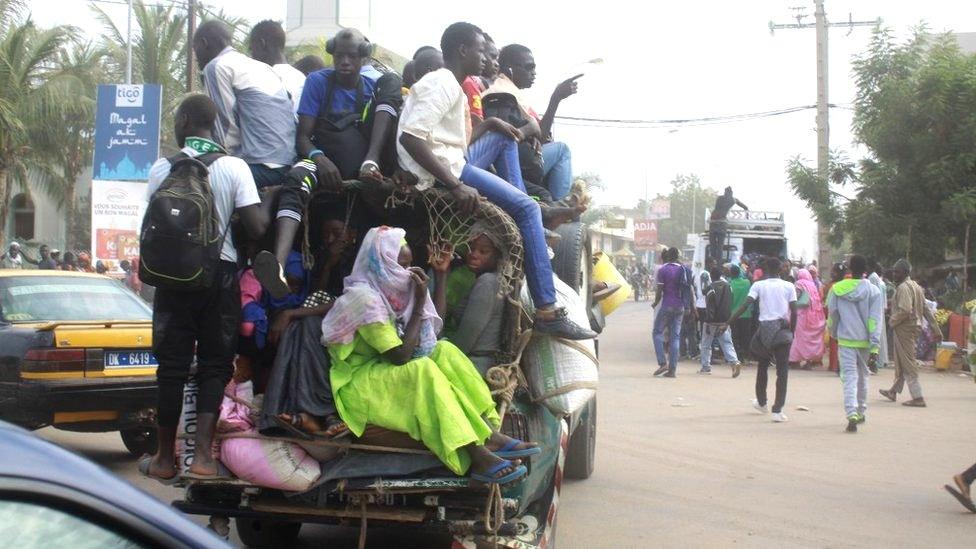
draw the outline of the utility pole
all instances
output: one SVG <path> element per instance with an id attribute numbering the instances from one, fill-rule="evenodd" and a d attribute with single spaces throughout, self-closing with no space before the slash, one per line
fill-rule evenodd
<path id="1" fill-rule="evenodd" d="M 133 10 L 132 0 L 128 0 L 127 13 L 127 50 L 126 73 L 126 84 L 132 84 L 132 8 Z"/>
<path id="2" fill-rule="evenodd" d="M 188 0 L 187 7 L 187 29 L 186 52 L 186 66 L 187 70 L 186 91 L 191 92 L 195 89 L 196 73 L 194 54 L 192 45 L 196 26 L 196 0 Z"/>
<path id="3" fill-rule="evenodd" d="M 818 174 L 829 182 L 829 105 L 828 60 L 829 55 L 828 38 L 830 27 L 847 27 L 850 35 L 854 27 L 881 26 L 881 17 L 871 21 L 854 21 L 850 14 L 847 22 L 839 23 L 828 23 L 823 0 L 814 0 L 815 8 L 815 23 L 806 23 L 802 20 L 806 17 L 801 8 L 794 8 L 796 23 L 784 24 L 769 23 L 770 34 L 782 29 L 816 29 L 817 65 L 817 109 L 816 120 L 818 144 L 817 150 Z M 831 262 L 828 238 L 829 228 L 818 222 L 817 236 L 818 252 L 818 263 L 822 269 Z"/>

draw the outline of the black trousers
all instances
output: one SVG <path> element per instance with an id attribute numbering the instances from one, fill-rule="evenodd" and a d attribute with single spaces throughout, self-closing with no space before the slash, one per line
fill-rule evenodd
<path id="1" fill-rule="evenodd" d="M 723 248 L 725 243 L 727 228 L 727 222 L 724 220 L 713 220 L 710 221 L 709 240 L 709 250 L 708 257 L 715 260 L 718 264 L 722 263 L 724 252 Z"/>
<path id="2" fill-rule="evenodd" d="M 240 319 L 240 293 L 236 264 L 221 260 L 212 286 L 202 291 L 183 292 L 157 288 L 153 313 L 153 351 L 159 363 L 157 371 L 158 389 L 158 424 L 162 427 L 175 427 L 178 423 L 182 408 L 184 386 L 188 378 L 195 351 L 197 362 L 195 378 L 199 388 L 197 403 L 197 413 L 218 413 L 224 390 L 233 373 Z"/>
<path id="3" fill-rule="evenodd" d="M 753 318 L 737 318 L 734 322 L 731 328 L 732 332 L 733 345 L 739 359 L 742 360 L 749 356 L 749 348 L 753 333 Z"/>
<path id="4" fill-rule="evenodd" d="M 776 366 L 776 391 L 774 403 L 771 410 L 774 413 L 781 412 L 786 399 L 789 370 L 789 357 L 790 345 L 782 345 L 773 349 Z M 765 405 L 767 401 L 768 369 L 771 361 L 767 358 L 761 358 L 758 363 L 756 383 L 756 396 L 760 405 Z"/>

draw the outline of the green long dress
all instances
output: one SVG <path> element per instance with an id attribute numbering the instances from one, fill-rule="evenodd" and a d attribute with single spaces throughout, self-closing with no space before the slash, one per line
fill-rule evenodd
<path id="1" fill-rule="evenodd" d="M 337 409 L 353 434 L 360 436 L 368 424 L 406 433 L 425 444 L 449 469 L 459 475 L 465 474 L 470 465 L 470 456 L 460 448 L 473 443 L 483 444 L 493 432 L 487 421 L 497 427 L 500 421 L 487 385 L 467 356 L 447 341 L 439 341 L 430 356 L 414 359 L 402 365 L 395 365 L 383 358 L 382 354 L 402 344 L 393 323 L 364 324 L 358 328 L 352 343 L 329 346 L 332 363 L 330 376 Z"/>

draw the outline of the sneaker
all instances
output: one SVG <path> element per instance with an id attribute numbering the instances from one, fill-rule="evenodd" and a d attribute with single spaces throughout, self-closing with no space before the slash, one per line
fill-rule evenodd
<path id="1" fill-rule="evenodd" d="M 673 370 L 668 370 L 667 373 L 663 374 L 664 375 L 660 377 L 671 378 L 675 378 L 677 373 Z"/>
<path id="2" fill-rule="evenodd" d="M 789 421 L 788 416 L 782 412 L 777 412 L 772 414 L 772 421 L 775 422 L 780 423 Z"/>
<path id="3" fill-rule="evenodd" d="M 848 424 L 845 431 L 849 433 L 857 433 L 857 426 L 860 422 L 860 418 L 859 414 L 855 413 L 848 416 Z"/>
<path id="4" fill-rule="evenodd" d="M 703 369 L 705 368 L 701 369 L 698 372 L 699 375 L 711 375 L 712 373 L 711 369 Z"/>
<path id="5" fill-rule="evenodd" d="M 668 372 L 669 370 L 670 369 L 666 366 L 660 366 L 653 374 L 654 377 L 658 377 Z"/>
<path id="6" fill-rule="evenodd" d="M 568 314 L 565 309 L 560 307 L 556 309 L 552 318 L 544 319 L 537 316 L 534 321 L 533 326 L 533 330 L 537 333 L 558 337 L 569 340 L 583 340 L 596 338 L 597 334 L 591 330 L 580 326 L 568 318 Z"/>
<path id="7" fill-rule="evenodd" d="M 880 388 L 879 393 L 891 402 L 895 402 L 898 396 L 891 390 L 881 389 Z"/>
<path id="8" fill-rule="evenodd" d="M 741 374 L 742 366 L 741 362 L 736 362 L 731 365 L 732 369 L 732 378 L 736 378 Z"/>
<path id="9" fill-rule="evenodd" d="M 281 299 L 287 296 L 291 292 L 284 277 L 284 272 L 275 255 L 268 251 L 261 251 L 256 255 L 253 267 L 254 275 L 264 288 L 276 299 Z"/>
<path id="10" fill-rule="evenodd" d="M 862 424 L 866 423 L 866 415 L 862 412 L 858 412 L 858 419 L 857 424 Z"/>
<path id="11" fill-rule="evenodd" d="M 926 403 L 922 397 L 914 399 L 902 403 L 903 406 L 914 407 L 927 407 Z"/>
<path id="12" fill-rule="evenodd" d="M 757 399 L 753 399 L 752 402 L 752 406 L 758 411 L 764 414 L 768 413 L 768 408 L 766 404 L 760 404 Z"/>

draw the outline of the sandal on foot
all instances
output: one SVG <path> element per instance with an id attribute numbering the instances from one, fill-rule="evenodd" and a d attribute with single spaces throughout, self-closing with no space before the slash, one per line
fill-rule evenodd
<path id="1" fill-rule="evenodd" d="M 138 469 L 141 474 L 146 477 L 154 480 L 166 486 L 172 486 L 176 484 L 181 480 L 178 474 L 174 474 L 174 476 L 168 478 L 160 477 L 149 472 L 149 468 L 153 457 L 147 454 L 140 458 L 138 465 Z"/>
<path id="2" fill-rule="evenodd" d="M 944 489 L 949 493 L 955 497 L 966 509 L 973 513 L 976 513 L 976 504 L 974 504 L 973 500 L 949 485 L 944 485 Z"/>
<path id="3" fill-rule="evenodd" d="M 214 481 L 229 480 L 233 480 L 233 477 L 221 474 L 218 466 L 218 472 L 213 474 L 204 474 L 187 472 L 182 475 L 182 478 L 192 480 Z"/>
<path id="4" fill-rule="evenodd" d="M 325 418 L 326 430 L 321 432 L 322 436 L 332 439 L 342 438 L 351 434 L 347 424 L 337 416 L 333 415 L 330 415 Z"/>
<path id="5" fill-rule="evenodd" d="M 502 485 L 510 483 L 521 478 L 527 474 L 527 468 L 523 465 L 519 465 L 510 473 L 501 477 L 497 476 L 499 472 L 514 465 L 511 461 L 504 459 L 484 473 L 471 473 L 470 479 L 486 484 L 497 484 Z"/>
<path id="6" fill-rule="evenodd" d="M 255 257 L 253 267 L 254 275 L 264 288 L 276 299 L 281 299 L 287 296 L 291 292 L 284 278 L 283 270 L 275 255 L 268 251 L 261 251 Z"/>
<path id="7" fill-rule="evenodd" d="M 522 448 L 515 448 L 521 444 L 524 444 L 524 441 L 518 439 L 512 438 L 507 444 L 492 453 L 501 458 L 522 458 L 540 454 L 543 450 L 538 446 L 533 446 Z"/>
<path id="8" fill-rule="evenodd" d="M 291 422 L 289 421 L 277 416 L 273 416 L 273 420 L 277 426 L 298 438 L 305 440 L 313 440 L 314 437 L 310 434 L 300 429 L 298 426 L 301 425 L 300 415 L 296 414 L 292 416 Z"/>

